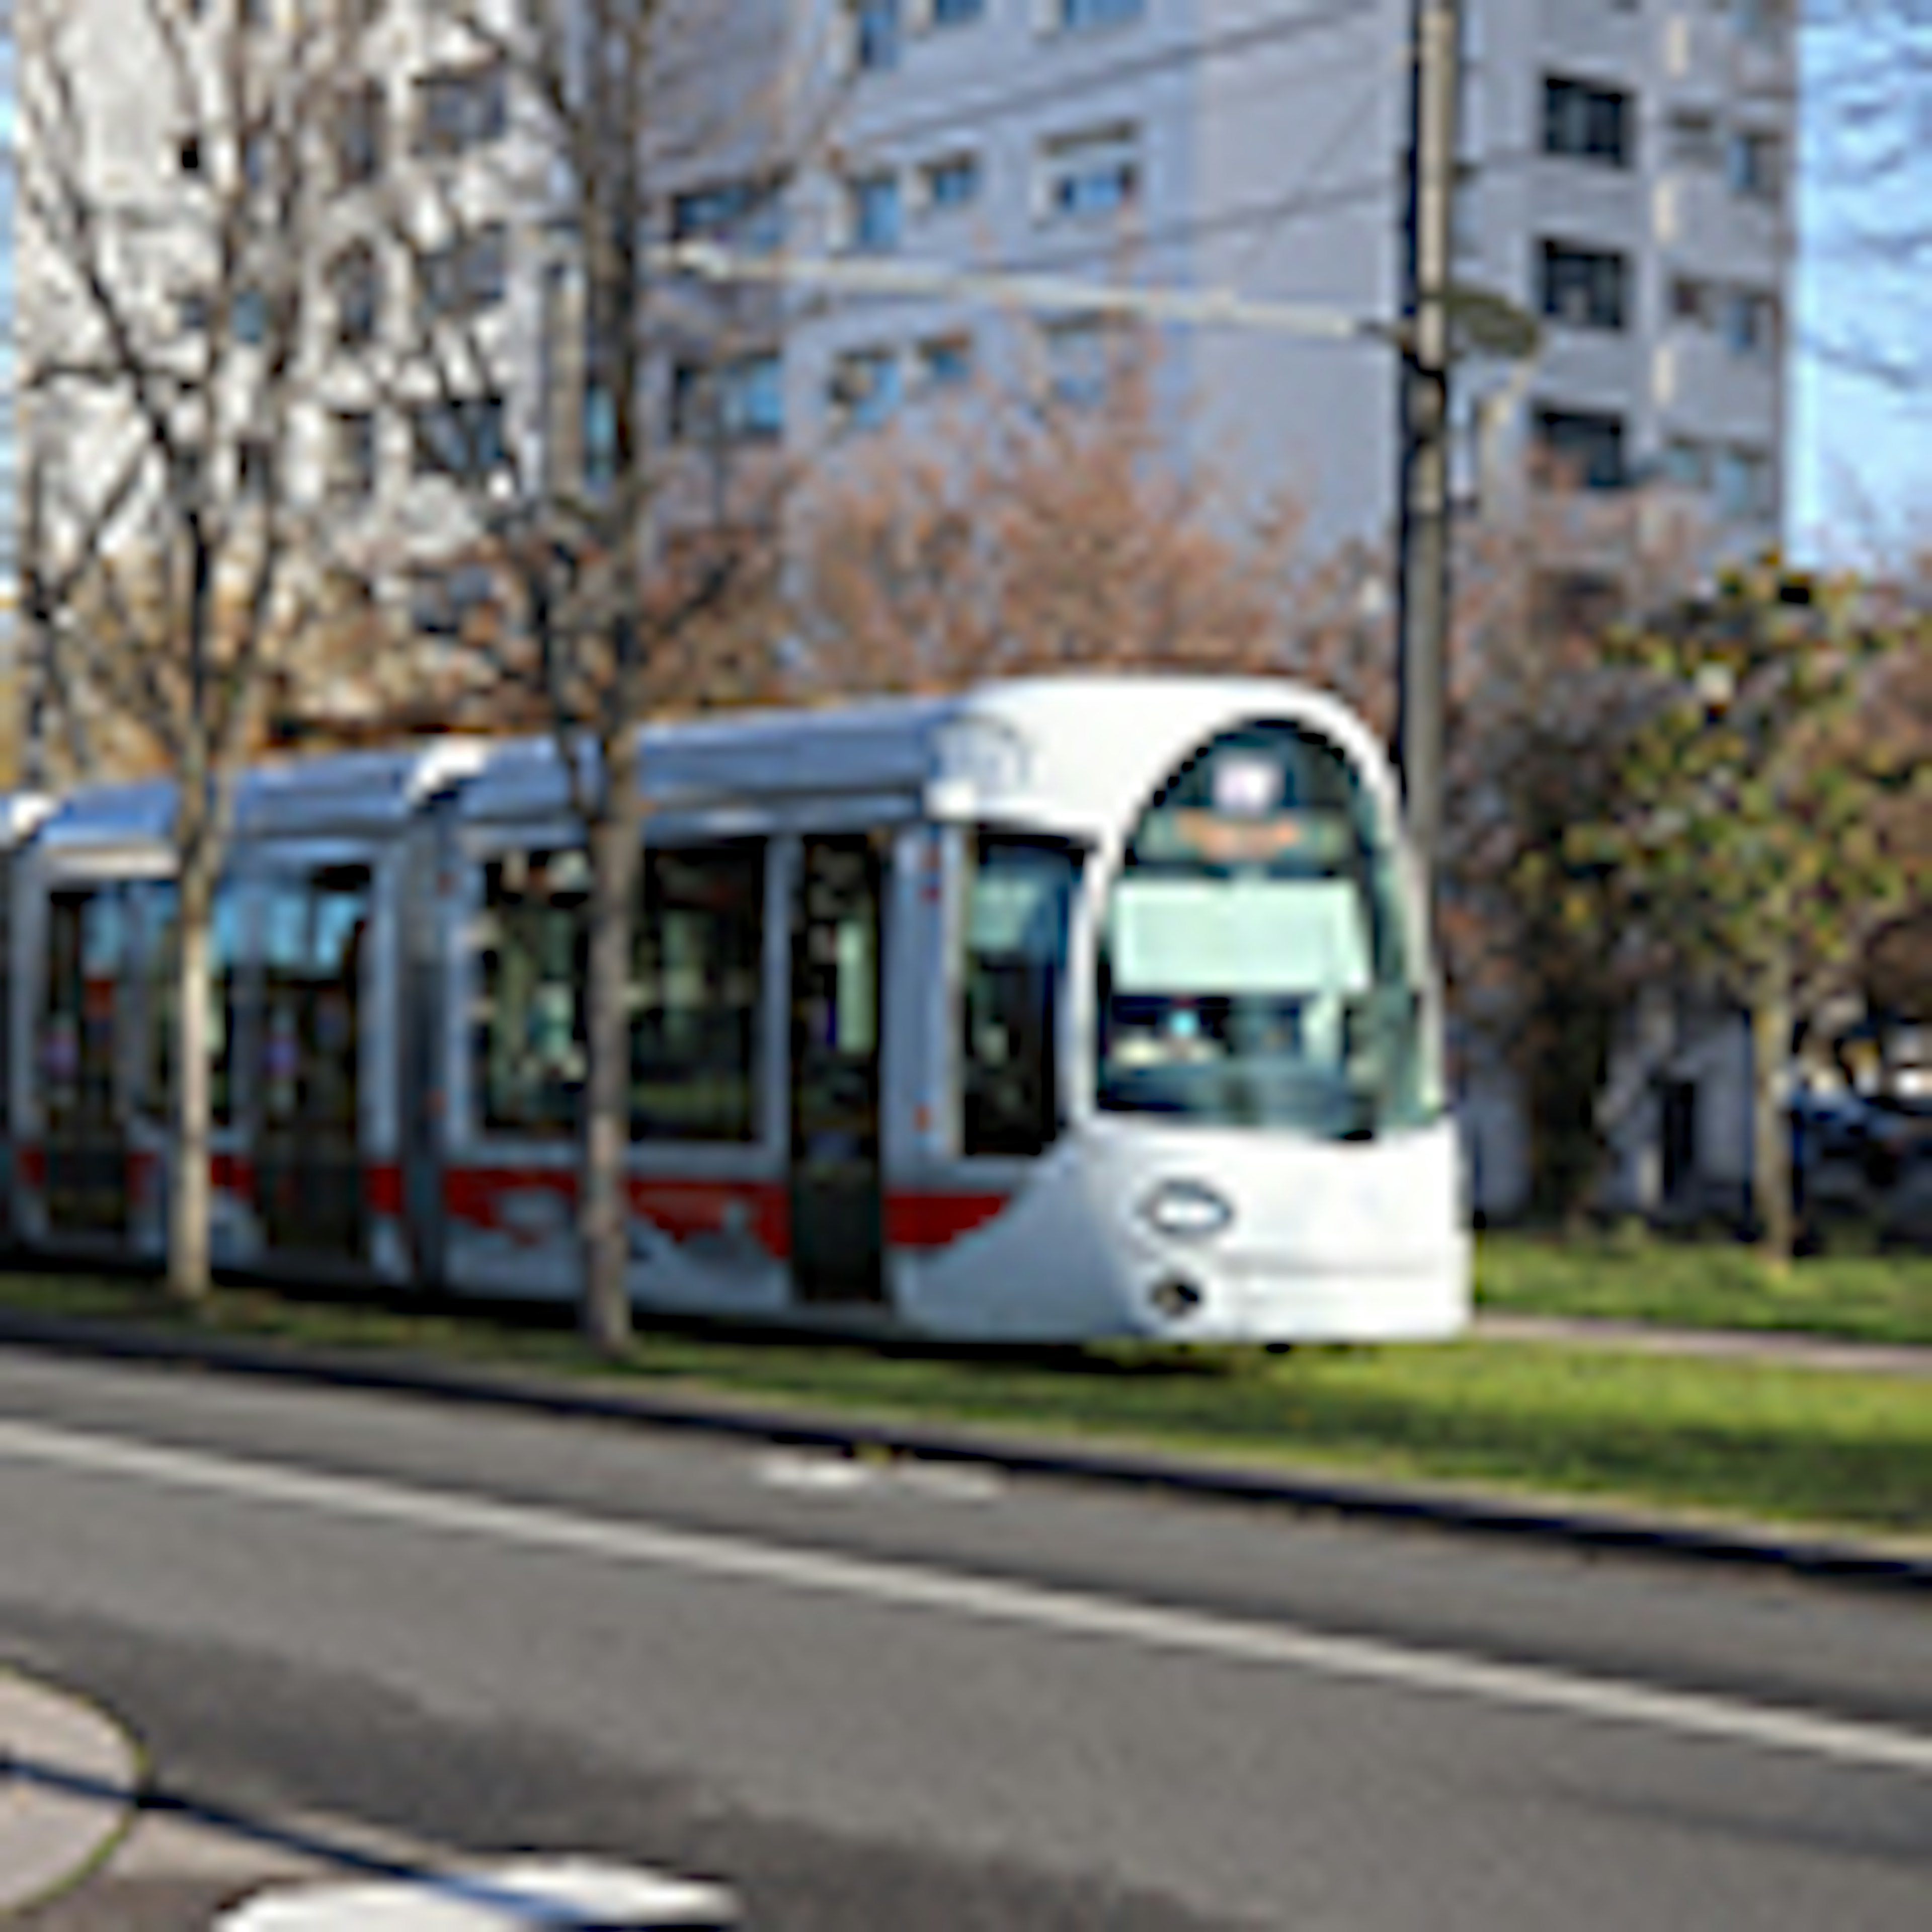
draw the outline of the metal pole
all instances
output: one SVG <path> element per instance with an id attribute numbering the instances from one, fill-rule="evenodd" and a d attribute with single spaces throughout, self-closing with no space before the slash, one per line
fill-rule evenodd
<path id="1" fill-rule="evenodd" d="M 1409 183 L 1406 226 L 1403 362 L 1401 378 L 1399 491 L 1397 753 L 1412 836 L 1432 888 L 1439 848 L 1442 805 L 1444 688 L 1450 602 L 1450 356 L 1448 297 L 1453 256 L 1461 0 L 1414 0 Z"/>

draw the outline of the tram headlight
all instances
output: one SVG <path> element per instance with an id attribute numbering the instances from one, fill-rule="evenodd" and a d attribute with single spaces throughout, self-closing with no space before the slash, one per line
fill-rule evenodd
<path id="1" fill-rule="evenodd" d="M 1190 1180 L 1169 1180 L 1158 1186 L 1142 1202 L 1140 1210 L 1144 1219 L 1156 1232 L 1170 1238 L 1192 1240 L 1208 1239 L 1223 1232 L 1234 1219 L 1232 1205 L 1221 1193 L 1204 1184 Z"/>

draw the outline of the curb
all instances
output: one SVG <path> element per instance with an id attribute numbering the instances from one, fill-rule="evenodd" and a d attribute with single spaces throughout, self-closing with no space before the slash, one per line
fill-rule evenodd
<path id="1" fill-rule="evenodd" d="M 377 1393 L 415 1395 L 462 1405 L 705 1434 L 848 1454 L 881 1454 L 999 1469 L 1013 1474 L 1148 1489 L 1206 1500 L 1244 1503 L 1594 1551 L 1628 1553 L 1892 1592 L 1932 1594 L 1932 1551 L 1924 1555 L 1867 1544 L 1648 1517 L 1622 1511 L 1522 1500 L 1454 1487 L 1349 1478 L 1228 1461 L 1004 1434 L 970 1426 L 890 1421 L 721 1395 L 588 1386 L 559 1376 L 453 1364 L 400 1352 L 358 1352 L 83 1318 L 53 1316 L 0 1309 L 0 1345 L 123 1362 L 192 1366 L 246 1376 Z"/>
<path id="2" fill-rule="evenodd" d="M 111 1858 L 134 1822 L 140 1801 L 142 1764 L 136 1744 L 111 1717 L 88 1700 L 40 1683 L 0 1663 L 0 1920 L 68 1892 Z"/>

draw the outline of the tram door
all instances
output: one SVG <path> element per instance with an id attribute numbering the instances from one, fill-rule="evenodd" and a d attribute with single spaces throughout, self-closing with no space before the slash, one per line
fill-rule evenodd
<path id="1" fill-rule="evenodd" d="M 47 905 L 46 981 L 38 1042 L 44 1121 L 46 1214 L 50 1230 L 57 1234 L 124 1237 L 127 1228 L 127 1124 L 122 1102 L 120 1016 L 128 984 L 129 922 L 127 895 L 118 884 L 55 892 Z"/>
<path id="2" fill-rule="evenodd" d="M 882 944 L 885 847 L 868 835 L 808 838 L 804 840 L 791 922 L 790 1110 L 791 1230 L 794 1271 L 800 1300 L 811 1304 L 879 1304 L 885 1300 L 880 1155 Z"/>
<path id="3" fill-rule="evenodd" d="M 370 916 L 370 870 L 364 865 L 346 865 L 272 877 L 266 884 L 260 1025 L 254 1046 L 258 1060 L 256 1197 L 265 1244 L 271 1252 L 364 1263 L 368 1238 L 359 1106 L 364 964 Z"/>

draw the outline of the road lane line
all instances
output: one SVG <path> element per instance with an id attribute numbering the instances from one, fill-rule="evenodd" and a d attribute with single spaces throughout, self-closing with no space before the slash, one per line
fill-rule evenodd
<path id="1" fill-rule="evenodd" d="M 1571 1672 L 1116 1600 L 1072 1590 L 1003 1581 L 922 1564 L 803 1551 L 722 1534 L 678 1531 L 358 1477 L 324 1474 L 293 1467 L 23 1422 L 0 1421 L 0 1459 L 346 1518 L 874 1603 L 1474 1700 L 1525 1710 L 1553 1712 L 1932 1778 L 1932 1736 L 1885 1725 Z"/>

